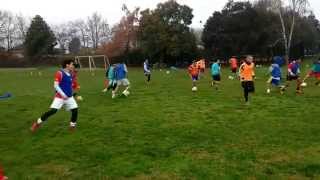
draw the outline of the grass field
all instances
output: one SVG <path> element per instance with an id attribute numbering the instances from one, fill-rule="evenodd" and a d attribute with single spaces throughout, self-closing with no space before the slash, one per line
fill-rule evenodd
<path id="1" fill-rule="evenodd" d="M 29 130 L 32 122 L 48 109 L 53 97 L 53 76 L 56 68 L 38 70 L 24 69 L 17 70 L 5 69 L 0 70 L 0 94 L 9 91 L 13 94 L 12 98 L 0 101 L 0 163 L 4 168 L 6 175 L 11 179 L 170 179 L 320 179 L 320 120 L 319 116 L 320 98 L 320 87 L 316 87 L 310 80 L 304 94 L 296 97 L 293 84 L 283 96 L 275 92 L 270 94 L 265 94 L 266 68 L 257 69 L 256 91 L 249 106 L 244 106 L 240 83 L 236 80 L 227 80 L 229 69 L 223 69 L 221 90 L 215 91 L 209 85 L 210 80 L 208 73 L 201 79 L 196 93 L 191 92 L 191 82 L 183 69 L 167 74 L 163 71 L 154 71 L 151 84 L 146 85 L 141 69 L 129 68 L 129 79 L 132 84 L 131 93 L 128 98 L 111 99 L 111 95 L 101 93 L 103 86 L 103 70 L 97 71 L 95 76 L 84 70 L 78 74 L 84 101 L 79 103 L 80 107 L 77 131 L 71 134 L 68 130 L 70 113 L 62 110 L 52 117 L 33 135 Z M 43 76 L 30 76 L 31 72 L 41 71 Z"/>

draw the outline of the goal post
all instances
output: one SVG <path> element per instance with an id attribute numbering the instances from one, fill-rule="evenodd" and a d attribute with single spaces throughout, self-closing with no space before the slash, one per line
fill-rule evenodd
<path id="1" fill-rule="evenodd" d="M 97 64 L 95 60 L 100 59 L 104 60 L 103 61 L 103 66 L 105 70 L 110 66 L 109 58 L 105 55 L 95 55 L 91 56 L 75 56 L 75 62 L 78 63 L 80 68 L 84 68 L 85 64 L 87 64 L 89 68 L 90 71 L 92 71 L 96 69 L 97 68 L 96 64 Z"/>

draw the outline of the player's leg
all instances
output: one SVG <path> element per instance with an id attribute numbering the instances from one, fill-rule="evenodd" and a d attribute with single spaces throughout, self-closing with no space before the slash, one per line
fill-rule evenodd
<path id="1" fill-rule="evenodd" d="M 245 102 L 248 102 L 248 94 L 249 96 L 248 86 L 247 82 L 243 81 L 245 82 L 242 82 L 242 85 L 244 94 Z"/>
<path id="2" fill-rule="evenodd" d="M 70 127 L 71 128 L 75 128 L 76 126 L 78 115 L 78 106 L 74 98 L 72 97 L 71 97 L 66 100 L 65 99 L 65 103 L 66 109 L 71 111 Z"/>
<path id="3" fill-rule="evenodd" d="M 52 108 L 51 109 L 43 114 L 40 118 L 40 120 L 41 120 L 39 124 L 44 121 L 45 121 L 51 116 L 55 114 L 58 110 L 59 109 Z"/>
<path id="4" fill-rule="evenodd" d="M 150 73 L 146 76 L 148 76 L 147 81 L 150 82 L 151 78 L 151 74 Z"/>
<path id="5" fill-rule="evenodd" d="M 211 87 L 215 86 L 214 85 L 214 76 L 212 74 Z"/>
<path id="6" fill-rule="evenodd" d="M 318 73 L 315 75 L 316 81 L 315 85 L 318 86 L 320 86 L 320 73 Z"/>
<path id="7" fill-rule="evenodd" d="M 221 78 L 220 75 L 216 75 L 214 78 L 214 85 L 216 90 L 218 90 L 218 89 L 220 82 Z"/>
<path id="8" fill-rule="evenodd" d="M 50 107 L 49 111 L 46 112 L 42 114 L 40 118 L 36 119 L 38 120 L 32 124 L 31 131 L 34 132 L 39 128 L 42 122 L 46 121 L 49 117 L 53 115 L 63 106 L 64 102 L 64 100 L 60 98 L 54 98 L 54 99 Z"/>
<path id="9" fill-rule="evenodd" d="M 70 128 L 75 128 L 76 126 L 78 115 L 78 108 L 73 108 L 75 109 L 71 109 L 71 117 L 70 124 Z"/>
<path id="10" fill-rule="evenodd" d="M 289 75 L 287 75 L 286 84 L 285 82 L 285 87 L 289 87 L 290 83 L 291 80 L 292 82 L 292 77 Z"/>
<path id="11" fill-rule="evenodd" d="M 105 88 L 101 91 L 103 92 L 107 92 L 109 90 L 109 86 L 110 82 L 108 79 L 105 79 L 104 84 Z"/>
<path id="12" fill-rule="evenodd" d="M 192 76 L 192 86 L 195 87 L 196 87 L 198 78 L 199 78 L 199 73 L 198 76 Z"/>
<path id="13" fill-rule="evenodd" d="M 119 80 L 117 82 L 116 80 L 116 85 L 113 89 L 112 94 L 112 98 L 115 98 L 116 96 L 116 94 L 119 88 L 122 84 L 122 82 L 123 81 Z"/>
<path id="14" fill-rule="evenodd" d="M 272 85 L 272 81 L 273 79 L 271 75 L 266 82 L 267 84 L 267 91 L 265 92 L 270 93 L 271 91 Z"/>
<path id="15" fill-rule="evenodd" d="M 249 93 L 254 93 L 255 91 L 254 81 L 248 81 L 248 89 Z"/>
<path id="16" fill-rule="evenodd" d="M 130 83 L 128 79 L 126 78 L 124 79 L 123 80 L 123 85 L 125 86 L 125 90 L 123 91 L 128 91 L 130 87 Z"/>
<path id="17" fill-rule="evenodd" d="M 237 74 L 237 68 L 232 68 L 231 72 L 232 71 L 233 78 L 236 78 L 237 77 L 236 72 Z"/>
<path id="18" fill-rule="evenodd" d="M 113 88 L 114 84 L 114 81 L 112 80 L 107 81 L 110 82 L 108 84 L 107 91 L 108 91 Z"/>
<path id="19" fill-rule="evenodd" d="M 302 85 L 301 87 L 302 82 L 300 78 L 298 77 L 297 76 L 296 83 L 296 91 L 299 95 L 300 94 L 302 93 Z"/>

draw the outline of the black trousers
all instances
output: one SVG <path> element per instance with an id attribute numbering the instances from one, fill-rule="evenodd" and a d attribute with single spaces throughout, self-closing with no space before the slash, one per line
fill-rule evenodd
<path id="1" fill-rule="evenodd" d="M 46 112 L 41 116 L 41 120 L 44 121 L 45 121 L 51 116 L 55 114 L 58 110 L 59 109 L 51 108 L 50 110 Z M 78 108 L 74 108 L 76 109 L 71 109 L 71 122 L 75 123 L 77 121 L 78 113 Z"/>
<path id="2" fill-rule="evenodd" d="M 145 75 L 147 78 L 148 83 L 151 79 L 151 74 L 145 74 Z"/>
<path id="3" fill-rule="evenodd" d="M 252 81 L 244 81 L 243 80 L 242 85 L 244 92 L 244 96 L 246 103 L 248 100 L 248 96 L 250 92 L 254 92 L 255 90 L 254 86 L 254 82 Z"/>

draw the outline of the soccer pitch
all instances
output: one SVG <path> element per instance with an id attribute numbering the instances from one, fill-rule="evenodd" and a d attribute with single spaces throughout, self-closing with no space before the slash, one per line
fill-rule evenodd
<path id="1" fill-rule="evenodd" d="M 267 67 L 256 69 L 257 78 L 255 82 L 256 92 L 250 95 L 250 106 L 244 106 L 242 89 L 238 80 L 228 80 L 229 69 L 223 69 L 220 89 L 216 91 L 210 85 L 211 78 L 208 72 L 199 80 L 197 92 L 191 92 L 191 82 L 185 69 L 170 72 L 154 70 L 150 84 L 146 84 L 142 68 L 129 68 L 129 79 L 131 83 L 130 96 L 111 99 L 110 92 L 102 93 L 104 77 L 104 72 L 100 70 L 96 71 L 94 76 L 88 71 L 80 70 L 78 77 L 81 88 L 80 94 L 85 100 L 80 102 L 78 126 L 74 133 L 68 131 L 70 114 L 62 109 L 48 120 L 35 134 L 30 133 L 30 126 L 49 106 L 54 95 L 53 82 L 54 73 L 59 68 L 41 69 L 0 69 L 0 93 L 11 92 L 14 96 L 0 101 L 0 163 L 9 179 L 180 179 L 297 179 L 320 178 L 320 120 L 319 116 L 320 98 L 320 88 L 314 85 L 314 79 L 309 79 L 303 95 L 295 95 L 295 83 L 281 96 L 277 91 L 266 95 Z"/>

